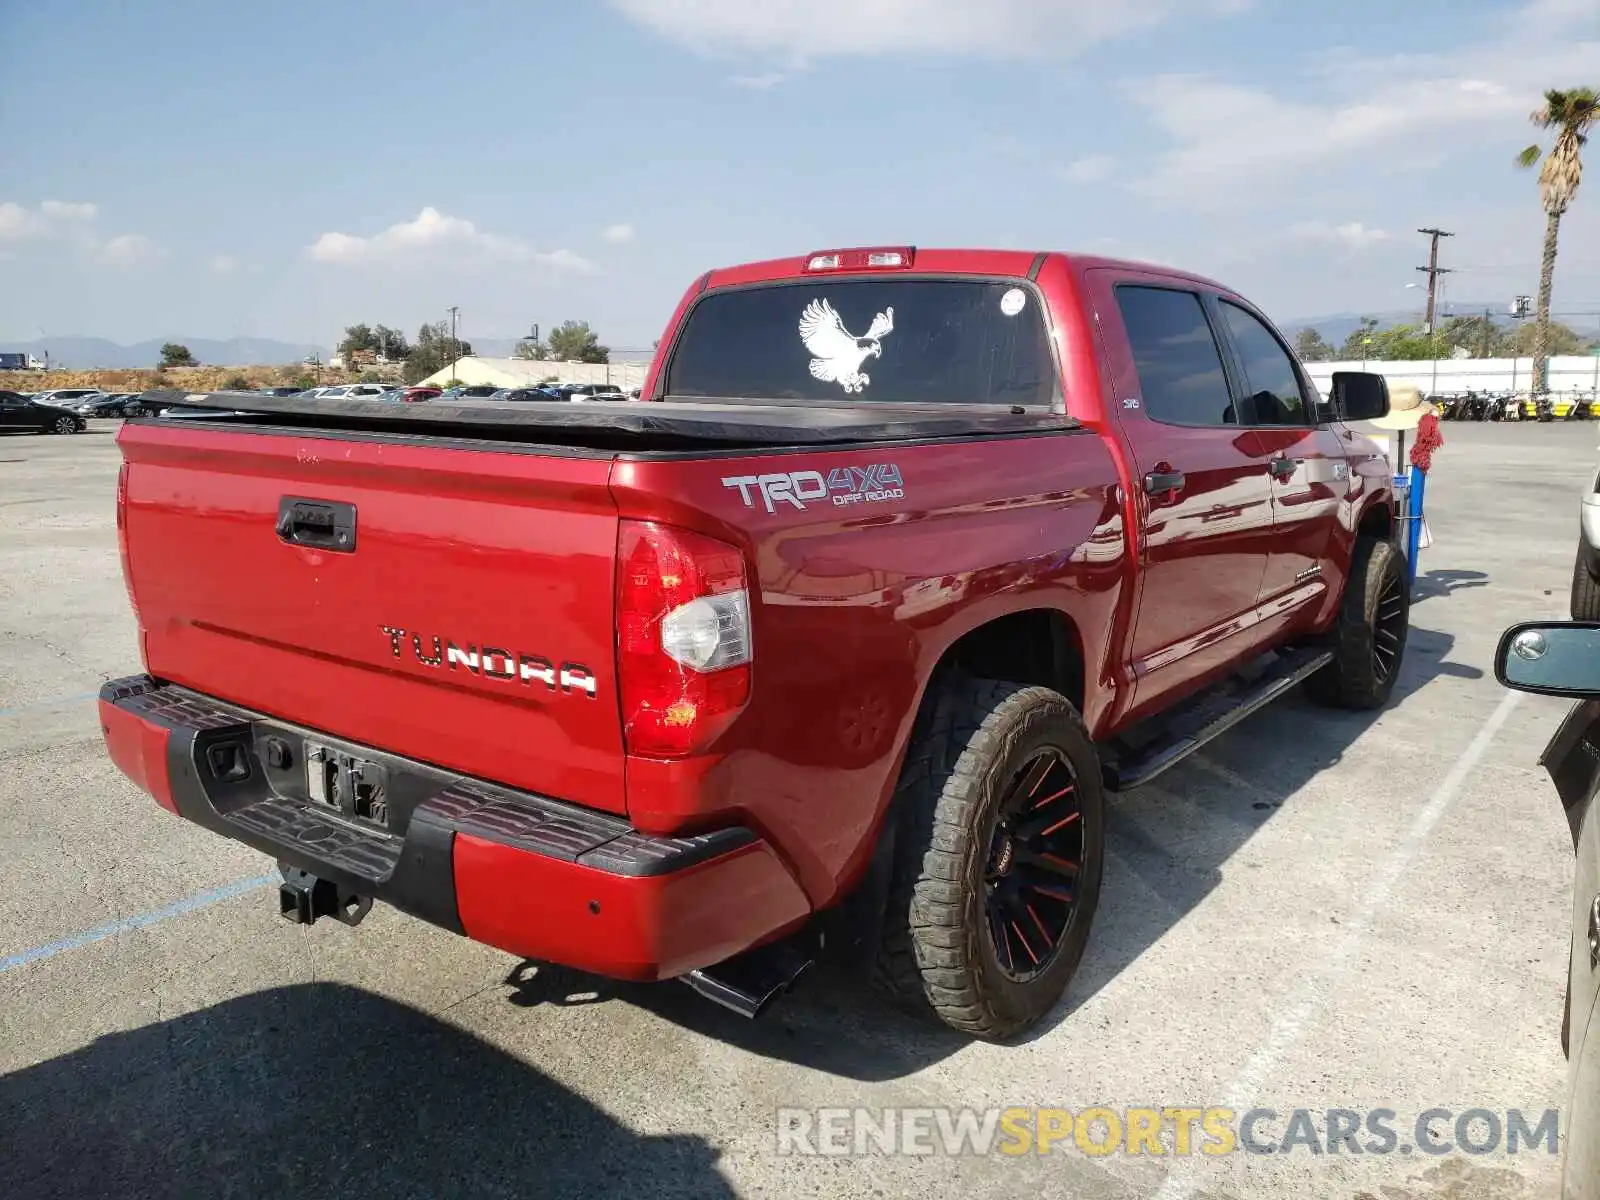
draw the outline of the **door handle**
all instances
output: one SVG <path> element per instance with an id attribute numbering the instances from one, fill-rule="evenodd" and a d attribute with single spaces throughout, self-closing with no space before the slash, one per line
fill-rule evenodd
<path id="1" fill-rule="evenodd" d="M 1302 459 L 1290 459 L 1286 457 L 1280 456 L 1269 463 L 1269 470 L 1273 477 L 1281 481 L 1291 477 L 1302 463 Z"/>
<path id="2" fill-rule="evenodd" d="M 275 528 L 278 537 L 288 543 L 342 553 L 353 553 L 356 542 L 356 508 L 351 504 L 286 496 L 281 498 Z"/>
<path id="3" fill-rule="evenodd" d="M 1182 471 L 1171 470 L 1148 473 L 1145 478 L 1145 489 L 1148 495 L 1159 495 L 1178 492 L 1183 489 L 1186 483 L 1186 477 Z"/>
<path id="4" fill-rule="evenodd" d="M 1145 489 L 1148 495 L 1156 496 L 1175 493 L 1182 490 L 1186 483 L 1186 477 L 1182 471 L 1170 470 L 1147 473 L 1145 479 Z"/>

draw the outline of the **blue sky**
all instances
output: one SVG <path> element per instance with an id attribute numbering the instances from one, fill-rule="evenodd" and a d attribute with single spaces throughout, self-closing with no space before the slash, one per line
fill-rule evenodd
<path id="1" fill-rule="evenodd" d="M 254 335 L 332 344 L 357 319 L 413 329 L 458 304 L 465 337 L 505 337 L 572 317 L 588 319 L 614 347 L 649 346 L 687 283 L 709 266 L 836 245 L 891 243 L 1077 249 L 1165 261 L 1220 276 L 1280 319 L 1418 304 L 1423 225 L 1449 228 L 1447 298 L 1495 300 L 1534 290 L 1543 222 L 1532 177 L 1512 170 L 1512 155 L 1535 136 L 1526 119 L 1543 86 L 1600 85 L 1600 4 L 1595 0 L 1123 0 L 622 0 L 585 4 L 493 0 L 457 6 L 369 0 L 241 5 L 190 0 L 61 0 L 0 11 L 0 338 Z M 1564 228 L 1555 308 L 1600 311 L 1600 149 Z"/>

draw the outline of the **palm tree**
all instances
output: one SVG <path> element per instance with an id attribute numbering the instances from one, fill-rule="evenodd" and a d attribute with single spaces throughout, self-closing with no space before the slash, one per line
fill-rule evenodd
<path id="1" fill-rule="evenodd" d="M 1529 117 L 1538 128 L 1555 132 L 1554 142 L 1547 153 L 1538 144 L 1530 145 L 1517 156 L 1518 166 L 1529 169 L 1542 162 L 1538 178 L 1542 204 L 1547 216 L 1535 326 L 1533 391 L 1537 395 L 1547 390 L 1549 311 L 1560 221 L 1575 196 L 1582 178 L 1582 151 L 1590 128 L 1600 117 L 1600 98 L 1591 87 L 1546 91 L 1544 104 Z"/>

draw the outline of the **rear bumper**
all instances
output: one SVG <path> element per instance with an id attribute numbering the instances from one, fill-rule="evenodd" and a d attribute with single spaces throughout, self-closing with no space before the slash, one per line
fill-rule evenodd
<path id="1" fill-rule="evenodd" d="M 618 817 L 470 778 L 301 729 L 144 675 L 105 684 L 98 706 L 107 749 L 116 765 L 167 810 L 359 894 L 371 896 L 434 924 L 519 955 L 624 979 L 654 981 L 712 965 L 801 924 L 810 913 L 804 893 L 769 845 L 746 828 L 729 828 L 687 838 L 642 835 Z M 392 833 L 308 795 L 302 754 L 306 738 L 385 771 Z"/>

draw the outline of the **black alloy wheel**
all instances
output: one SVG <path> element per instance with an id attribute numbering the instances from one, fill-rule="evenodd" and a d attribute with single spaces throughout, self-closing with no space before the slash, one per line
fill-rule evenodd
<path id="1" fill-rule="evenodd" d="M 1050 967 L 1078 910 L 1077 880 L 1082 867 L 1084 827 L 1075 772 L 1063 754 L 1054 748 L 1043 748 L 1014 774 L 995 816 L 984 876 L 987 925 L 998 965 L 1008 979 L 1028 983 Z"/>

